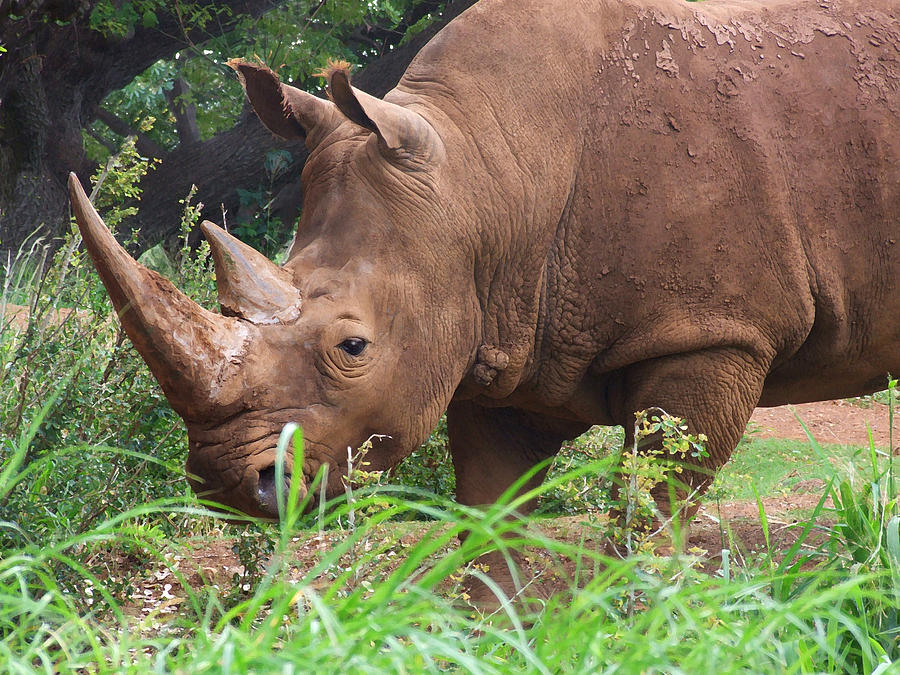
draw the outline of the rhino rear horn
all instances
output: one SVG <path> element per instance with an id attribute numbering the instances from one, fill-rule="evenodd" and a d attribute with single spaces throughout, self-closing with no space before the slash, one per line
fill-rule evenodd
<path id="1" fill-rule="evenodd" d="M 256 324 L 289 323 L 295 321 L 300 315 L 301 299 L 299 291 L 291 282 L 291 276 L 286 270 L 274 264 L 262 254 L 209 221 L 204 221 L 200 226 L 210 245 L 215 265 L 219 301 L 223 314 L 242 318 Z"/>
<path id="2" fill-rule="evenodd" d="M 205 310 L 179 291 L 170 281 L 135 261 L 118 243 L 90 202 L 75 174 L 69 174 L 69 191 L 75 217 L 87 250 L 111 299 L 126 333 L 160 384 L 172 407 L 185 419 L 204 419 L 212 409 L 222 410 L 240 396 L 238 390 L 233 391 L 235 366 L 246 350 L 254 328 L 237 320 Z"/>
<path id="3" fill-rule="evenodd" d="M 349 71 L 344 67 L 331 66 L 325 74 L 329 83 L 329 95 L 341 113 L 358 125 L 376 134 L 381 154 L 388 159 L 417 164 L 433 163 L 443 155 L 444 146 L 440 138 L 426 119 L 414 111 L 404 107 L 372 96 L 351 86 Z"/>

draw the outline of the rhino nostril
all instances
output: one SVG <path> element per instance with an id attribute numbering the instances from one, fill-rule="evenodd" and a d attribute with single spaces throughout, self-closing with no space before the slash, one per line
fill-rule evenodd
<path id="1" fill-rule="evenodd" d="M 257 491 L 257 501 L 262 510 L 273 517 L 278 517 L 278 489 L 276 477 L 276 471 L 274 465 L 259 471 Z M 280 488 L 284 500 L 286 500 L 288 495 L 291 479 L 291 474 L 285 471 Z"/>

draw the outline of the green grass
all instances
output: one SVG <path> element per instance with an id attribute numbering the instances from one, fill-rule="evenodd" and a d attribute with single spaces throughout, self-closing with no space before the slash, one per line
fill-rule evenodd
<path id="1" fill-rule="evenodd" d="M 820 453 L 815 452 L 808 441 L 786 439 L 744 438 L 728 463 L 718 474 L 709 493 L 728 500 L 753 500 L 756 493 L 768 496 L 786 495 L 798 492 L 820 492 L 826 481 L 837 471 L 838 475 L 846 477 L 858 472 L 868 465 L 868 452 L 866 448 L 848 445 L 822 444 Z M 886 466 L 887 458 L 882 456 L 879 464 Z"/>
<path id="2" fill-rule="evenodd" d="M 192 592 L 174 615 L 131 618 L 101 576 L 91 573 L 79 559 L 79 549 L 138 547 L 147 559 L 166 565 L 168 544 L 146 539 L 132 524 L 154 512 L 171 513 L 176 504 L 152 504 L 81 535 L 48 546 L 25 547 L 0 561 L 0 658 L 9 672 L 85 670 L 93 672 L 337 672 L 586 672 L 735 672 L 758 673 L 811 672 L 872 672 L 888 656 L 897 657 L 896 637 L 874 631 L 867 607 L 883 613 L 890 579 L 883 571 L 856 574 L 838 565 L 809 571 L 746 569 L 729 581 L 697 572 L 689 559 L 609 559 L 588 548 L 545 539 L 503 521 L 503 506 L 481 513 L 441 501 L 410 500 L 383 492 L 358 498 L 353 508 L 374 513 L 326 550 L 311 571 L 298 576 L 292 569 L 291 541 L 313 535 L 315 531 L 274 531 L 276 545 L 266 570 L 247 594 L 225 595 L 207 585 Z M 542 546 L 576 563 L 586 581 L 577 591 L 553 597 L 530 610 L 509 602 L 486 616 L 460 601 L 458 573 L 503 531 L 521 537 L 518 545 Z M 427 535 L 385 564 L 386 554 L 399 548 L 378 526 L 392 513 L 424 510 L 435 522 Z M 68 578 L 91 580 L 94 601 L 88 605 Z M 327 518 L 347 520 L 348 503 L 332 510 Z M 460 548 L 449 546 L 464 528 L 473 533 Z"/>

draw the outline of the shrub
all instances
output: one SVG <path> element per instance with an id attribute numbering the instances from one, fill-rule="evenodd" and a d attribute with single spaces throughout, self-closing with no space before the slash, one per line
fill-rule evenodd
<path id="1" fill-rule="evenodd" d="M 390 471 L 390 480 L 395 483 L 424 490 L 446 498 L 452 498 L 455 493 L 455 476 L 449 449 L 449 443 L 445 414 L 425 443 Z"/>

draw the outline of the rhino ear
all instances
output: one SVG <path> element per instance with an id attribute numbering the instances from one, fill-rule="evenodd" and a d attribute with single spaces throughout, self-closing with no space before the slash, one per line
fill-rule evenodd
<path id="1" fill-rule="evenodd" d="M 336 64 L 329 67 L 325 74 L 328 80 L 330 97 L 341 113 L 355 123 L 376 134 L 381 152 L 388 159 L 407 163 L 420 164 L 434 162 L 443 152 L 443 143 L 433 128 L 424 117 L 409 109 L 369 95 L 351 86 L 349 73 L 345 64 Z"/>
<path id="2" fill-rule="evenodd" d="M 255 64 L 239 59 L 231 59 L 226 63 L 236 72 L 250 102 L 262 123 L 272 132 L 286 139 L 303 139 L 310 151 L 329 133 L 341 123 L 341 116 L 331 102 L 281 82 L 277 74 L 263 64 Z"/>

